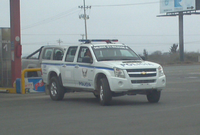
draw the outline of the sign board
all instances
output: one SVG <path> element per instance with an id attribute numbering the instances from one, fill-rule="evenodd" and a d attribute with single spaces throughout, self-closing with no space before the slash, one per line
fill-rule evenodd
<path id="1" fill-rule="evenodd" d="M 175 12 L 188 11 L 199 10 L 199 6 L 200 0 L 160 0 L 160 13 Z"/>
<path id="2" fill-rule="evenodd" d="M 45 86 L 43 82 L 41 77 L 35 77 L 31 78 L 25 78 L 25 89 L 26 93 L 30 93 L 41 92 L 45 92 Z M 19 78 L 17 79 L 16 80 L 16 92 L 18 93 L 22 93 L 21 86 L 21 79 Z"/>

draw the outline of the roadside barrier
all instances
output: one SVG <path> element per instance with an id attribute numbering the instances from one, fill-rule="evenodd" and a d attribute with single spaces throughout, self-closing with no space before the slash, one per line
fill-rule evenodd
<path id="1" fill-rule="evenodd" d="M 27 72 L 32 72 L 41 71 L 41 68 L 30 68 L 28 69 L 24 69 L 21 74 L 21 78 L 17 78 L 13 85 L 13 88 L 1 88 L 0 86 L 0 93 L 11 93 L 15 94 L 16 93 L 25 94 L 31 92 L 46 92 L 45 90 L 45 86 L 43 82 L 41 77 L 35 77 L 25 78 L 26 71 Z M 46 94 L 48 94 L 47 92 Z"/>
<path id="2" fill-rule="evenodd" d="M 41 68 L 32 68 L 28 69 L 24 69 L 22 72 L 21 77 L 21 93 L 24 94 L 26 93 L 25 84 L 25 73 L 28 72 L 41 71 Z M 31 78 L 29 79 L 32 83 L 36 83 L 32 85 L 34 86 L 33 87 L 37 89 L 38 87 L 42 87 L 44 85 L 42 81 L 41 82 L 37 82 L 37 83 L 34 82 L 34 78 Z M 36 79 L 35 77 L 35 80 L 38 80 L 38 76 Z M 44 89 L 43 87 L 44 91 L 43 89 L 42 92 L 45 91 L 45 87 Z M 41 81 L 41 78 L 40 79 Z"/>

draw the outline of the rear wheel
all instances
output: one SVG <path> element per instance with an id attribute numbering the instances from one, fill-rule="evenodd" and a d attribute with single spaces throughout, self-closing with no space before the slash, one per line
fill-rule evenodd
<path id="1" fill-rule="evenodd" d="M 161 91 L 159 91 L 155 90 L 147 94 L 147 100 L 151 103 L 157 103 L 160 99 Z"/>
<path id="2" fill-rule="evenodd" d="M 62 100 L 64 97 L 64 93 L 65 95 L 64 90 L 64 88 L 60 85 L 58 77 L 52 77 L 50 81 L 49 88 L 49 93 L 52 100 L 57 100 L 55 101 Z"/>
<path id="3" fill-rule="evenodd" d="M 102 78 L 101 80 L 100 78 L 99 84 L 100 98 L 100 104 L 104 106 L 105 105 L 109 105 L 112 99 L 112 92 L 111 92 L 107 78 Z"/>

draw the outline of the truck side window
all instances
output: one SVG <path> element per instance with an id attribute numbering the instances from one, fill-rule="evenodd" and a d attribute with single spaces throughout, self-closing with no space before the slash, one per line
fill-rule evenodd
<path id="1" fill-rule="evenodd" d="M 73 62 L 74 60 L 75 55 L 77 50 L 77 46 L 75 47 L 69 47 L 68 52 L 67 50 L 67 54 L 65 60 L 67 62 Z"/>
<path id="2" fill-rule="evenodd" d="M 79 51 L 78 59 L 77 62 L 81 62 L 86 63 L 84 62 L 83 62 L 83 58 L 88 57 L 90 57 L 92 60 L 92 56 L 90 51 L 88 47 L 81 47 Z"/>
<path id="3" fill-rule="evenodd" d="M 54 60 L 62 60 L 64 52 L 60 49 L 54 49 L 53 61 Z"/>
<path id="4" fill-rule="evenodd" d="M 51 57 L 53 50 L 52 48 L 47 48 L 46 50 L 45 48 L 42 59 L 50 60 L 51 58 Z"/>

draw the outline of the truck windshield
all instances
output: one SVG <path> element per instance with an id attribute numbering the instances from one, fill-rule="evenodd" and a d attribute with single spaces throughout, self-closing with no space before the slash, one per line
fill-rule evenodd
<path id="1" fill-rule="evenodd" d="M 103 61 L 120 60 L 141 60 L 141 58 L 133 51 L 127 46 L 119 45 L 102 45 L 100 46 L 94 46 L 93 49 L 95 55 L 97 60 L 99 61 Z"/>

